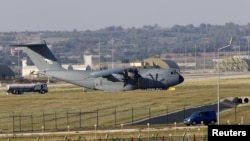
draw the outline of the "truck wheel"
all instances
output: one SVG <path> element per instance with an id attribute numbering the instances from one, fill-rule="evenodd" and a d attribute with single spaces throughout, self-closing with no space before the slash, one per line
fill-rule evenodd
<path id="1" fill-rule="evenodd" d="M 192 125 L 195 126 L 196 125 L 196 121 L 192 121 Z"/>
<path id="2" fill-rule="evenodd" d="M 17 94 L 18 93 L 19 94 L 23 94 L 24 92 L 22 90 L 18 90 Z"/>
<path id="3" fill-rule="evenodd" d="M 14 89 L 13 91 L 12 89 L 12 94 L 18 94 L 18 91 Z"/>
<path id="4" fill-rule="evenodd" d="M 210 125 L 214 125 L 215 123 L 215 121 L 213 119 L 210 123 Z"/>

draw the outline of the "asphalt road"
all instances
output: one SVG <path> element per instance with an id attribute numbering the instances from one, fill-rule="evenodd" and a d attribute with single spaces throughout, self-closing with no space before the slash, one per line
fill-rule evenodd
<path id="1" fill-rule="evenodd" d="M 129 125 L 147 125 L 148 123 L 151 124 L 165 124 L 176 123 L 174 122 L 179 123 L 183 122 L 183 119 L 191 115 L 192 113 L 196 111 L 209 110 L 213 110 L 217 111 L 217 103 L 209 105 L 208 105 L 186 109 L 181 110 L 170 113 L 155 117 L 153 117 L 141 120 L 142 121 L 137 121 L 133 123 L 129 123 Z M 220 101 L 220 111 L 230 108 L 231 108 L 235 105 L 223 102 L 223 99 L 221 103 Z"/>

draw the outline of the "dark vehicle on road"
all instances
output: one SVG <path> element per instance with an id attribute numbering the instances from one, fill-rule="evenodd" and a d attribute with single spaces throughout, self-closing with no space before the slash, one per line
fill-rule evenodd
<path id="1" fill-rule="evenodd" d="M 208 125 L 209 124 L 215 124 L 217 122 L 217 118 L 216 111 L 212 110 L 208 110 L 206 111 L 197 111 L 195 112 L 190 116 L 184 119 L 184 124 L 188 125 L 187 126 L 191 125 L 202 124 Z"/>

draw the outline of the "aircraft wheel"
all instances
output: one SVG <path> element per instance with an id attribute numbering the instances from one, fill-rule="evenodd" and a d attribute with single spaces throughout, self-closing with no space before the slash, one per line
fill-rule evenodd
<path id="1" fill-rule="evenodd" d="M 38 93 L 43 94 L 45 94 L 45 92 L 46 91 L 42 90 Z"/>
<path id="2" fill-rule="evenodd" d="M 83 88 L 83 92 L 87 92 L 87 89 L 85 88 Z"/>

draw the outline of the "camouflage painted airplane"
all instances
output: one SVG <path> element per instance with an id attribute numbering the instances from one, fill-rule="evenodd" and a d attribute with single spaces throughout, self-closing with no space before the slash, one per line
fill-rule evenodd
<path id="1" fill-rule="evenodd" d="M 168 88 L 179 84 L 184 81 L 183 75 L 179 74 L 179 69 L 173 68 L 164 69 L 158 68 L 132 68 L 134 67 L 115 68 L 103 70 L 94 71 L 74 70 L 70 70 L 64 69 L 55 57 L 48 47 L 45 41 L 37 43 L 17 44 L 9 45 L 15 47 L 24 47 L 24 50 L 38 69 L 38 73 L 42 74 L 46 76 L 50 76 L 63 81 L 76 85 L 83 87 L 86 89 L 91 89 L 107 91 L 123 91 L 139 89 L 168 89 Z"/>

